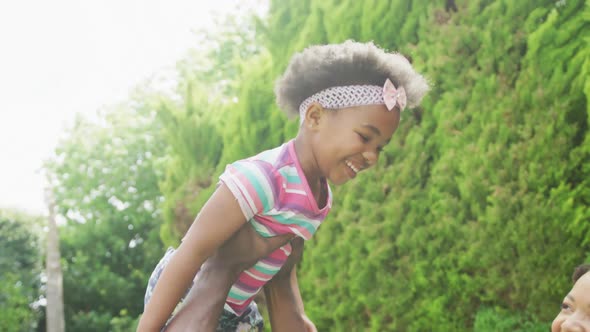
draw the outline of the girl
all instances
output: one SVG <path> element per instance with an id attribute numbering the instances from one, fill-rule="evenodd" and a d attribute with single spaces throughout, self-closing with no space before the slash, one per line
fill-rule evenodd
<path id="1" fill-rule="evenodd" d="M 287 112 L 300 115 L 300 128 L 296 137 L 278 147 L 229 165 L 221 176 L 218 187 L 198 215 L 177 249 L 168 251 L 152 275 L 146 294 L 146 306 L 137 331 L 160 331 L 166 324 L 178 303 L 194 281 L 190 296 L 185 300 L 185 307 L 169 325 L 167 331 L 193 324 L 192 329 L 226 331 L 262 329 L 262 322 L 252 298 L 264 287 L 269 297 L 271 324 L 281 324 L 297 331 L 315 328 L 304 314 L 294 266 L 303 251 L 303 240 L 309 240 L 325 218 L 332 205 L 332 193 L 328 184 L 339 185 L 355 178 L 357 174 L 376 164 L 381 150 L 390 140 L 398 126 L 401 112 L 408 106 L 417 106 L 428 89 L 427 81 L 416 72 L 406 58 L 398 54 L 388 54 L 373 44 L 348 41 L 337 45 L 313 46 L 294 56 L 283 76 L 278 80 L 275 90 L 279 106 Z M 175 324 L 183 312 L 188 325 Z M 222 294 L 210 298 L 212 290 Z"/>

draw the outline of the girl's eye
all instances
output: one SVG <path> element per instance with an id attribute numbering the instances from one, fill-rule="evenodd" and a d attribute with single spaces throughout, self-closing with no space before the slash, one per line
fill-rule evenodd
<path id="1" fill-rule="evenodd" d="M 564 303 L 561 304 L 561 309 L 564 310 L 569 310 L 571 309 L 570 305 L 564 302 Z"/>
<path id="2" fill-rule="evenodd" d="M 367 143 L 370 139 L 369 137 L 364 135 L 360 133 L 357 133 L 361 140 L 365 143 Z"/>

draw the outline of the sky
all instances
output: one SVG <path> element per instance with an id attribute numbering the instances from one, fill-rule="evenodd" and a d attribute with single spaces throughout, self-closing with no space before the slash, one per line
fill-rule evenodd
<path id="1" fill-rule="evenodd" d="M 36 214 L 47 214 L 43 196 L 44 180 L 40 171 L 43 161 L 50 157 L 60 137 L 68 125 L 72 124 L 77 112 L 91 117 L 99 108 L 125 100 L 135 85 L 158 73 L 174 68 L 175 63 L 191 48 L 197 47 L 195 30 L 212 28 L 214 15 L 220 15 L 232 9 L 239 0 L 86 0 L 19 0 L 21 1 L 0 1 L 0 208 L 14 208 Z M 256 4 L 264 1 L 249 1 Z"/>

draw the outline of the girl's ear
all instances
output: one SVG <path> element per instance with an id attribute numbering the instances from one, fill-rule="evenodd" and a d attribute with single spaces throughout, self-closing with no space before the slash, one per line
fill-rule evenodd
<path id="1" fill-rule="evenodd" d="M 313 102 L 309 107 L 305 115 L 304 124 L 306 126 L 310 129 L 318 128 L 322 120 L 322 118 L 326 116 L 326 111 L 318 102 Z"/>

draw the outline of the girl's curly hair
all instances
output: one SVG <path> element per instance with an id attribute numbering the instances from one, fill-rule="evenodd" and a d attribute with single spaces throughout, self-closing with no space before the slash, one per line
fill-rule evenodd
<path id="1" fill-rule="evenodd" d="M 407 102 L 409 107 L 416 107 L 429 89 L 429 85 L 426 79 L 415 71 L 409 61 L 403 56 L 397 53 L 387 53 L 372 42 L 364 43 L 355 42 L 350 40 L 340 44 L 318 45 L 309 47 L 293 56 L 283 76 L 278 79 L 275 86 L 275 93 L 279 107 L 289 115 L 297 115 L 301 103 L 310 96 L 320 91 L 331 87 L 351 85 L 375 85 L 382 86 L 388 77 L 396 87 L 403 86 L 407 95 Z"/>

